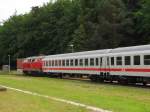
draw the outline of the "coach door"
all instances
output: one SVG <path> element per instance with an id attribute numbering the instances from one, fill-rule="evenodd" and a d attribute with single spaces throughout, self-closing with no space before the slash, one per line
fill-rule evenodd
<path id="1" fill-rule="evenodd" d="M 106 74 L 104 75 L 108 74 L 110 69 L 109 64 L 109 58 L 110 57 L 106 56 L 102 58 L 102 67 L 101 72 L 102 70 L 103 74 Z"/>
<path id="2" fill-rule="evenodd" d="M 103 70 L 102 72 L 103 66 L 103 57 L 101 57 L 100 56 L 99 61 L 100 65 L 99 63 L 100 69 L 100 74 L 102 74 Z"/>
<path id="3" fill-rule="evenodd" d="M 102 75 L 106 73 L 106 65 L 107 61 L 106 63 L 106 57 L 101 57 L 100 70 Z"/>
<path id="4" fill-rule="evenodd" d="M 109 56 L 105 57 L 107 58 L 106 61 L 106 74 L 109 74 L 110 72 L 110 60 Z"/>

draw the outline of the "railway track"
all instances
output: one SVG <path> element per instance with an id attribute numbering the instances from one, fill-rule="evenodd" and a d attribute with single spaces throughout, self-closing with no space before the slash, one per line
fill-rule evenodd
<path id="1" fill-rule="evenodd" d="M 117 81 L 112 81 L 114 82 L 106 81 L 102 82 L 98 81 L 100 82 L 96 81 L 98 82 L 93 82 L 88 78 L 82 78 L 68 77 L 64 77 L 61 79 L 70 80 L 75 80 L 84 81 L 90 83 L 103 84 L 113 85 L 118 86 L 125 86 L 132 87 L 145 88 L 150 88 L 150 84 L 144 85 L 141 83 L 134 83 L 122 84 Z"/>

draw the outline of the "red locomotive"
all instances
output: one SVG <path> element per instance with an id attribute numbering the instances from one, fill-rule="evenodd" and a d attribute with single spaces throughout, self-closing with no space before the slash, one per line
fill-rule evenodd
<path id="1" fill-rule="evenodd" d="M 43 56 L 39 56 L 37 57 L 31 57 L 24 59 L 22 66 L 23 66 L 23 73 L 28 74 L 38 74 L 42 73 L 42 60 Z"/>

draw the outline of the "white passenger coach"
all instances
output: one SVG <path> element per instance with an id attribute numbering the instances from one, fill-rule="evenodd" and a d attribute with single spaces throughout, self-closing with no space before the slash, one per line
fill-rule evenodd
<path id="1" fill-rule="evenodd" d="M 72 75 L 74 74 L 87 75 L 91 80 L 96 81 L 102 81 L 106 80 L 111 81 L 117 81 L 125 83 L 131 82 L 135 83 L 137 82 L 141 82 L 144 84 L 150 82 L 150 45 L 144 45 L 140 46 L 126 47 L 111 49 L 89 51 L 73 53 L 61 54 L 55 55 L 45 56 L 42 61 L 43 61 L 43 72 L 48 73 L 46 74 L 51 74 L 53 73 L 61 75 L 65 74 Z"/>

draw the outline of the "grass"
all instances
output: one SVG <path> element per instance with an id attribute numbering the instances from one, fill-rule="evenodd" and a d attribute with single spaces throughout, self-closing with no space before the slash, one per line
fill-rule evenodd
<path id="1" fill-rule="evenodd" d="M 26 94 L 20 93 L 13 91 L 8 90 L 7 92 L 0 92 L 0 111 L 3 112 L 13 112 L 11 111 L 16 112 L 84 112 L 88 111 L 82 108 L 76 107 L 71 105 L 65 104 L 58 102 L 53 101 L 46 99 L 40 98 L 42 97 L 31 96 Z"/>
<path id="2" fill-rule="evenodd" d="M 124 86 L 115 85 L 101 84 L 97 84 L 89 82 L 73 80 L 66 80 L 56 79 L 44 77 L 27 77 L 23 76 L 7 75 L 0 75 L 0 84 L 21 89 L 39 93 L 47 95 L 65 99 L 74 101 L 105 109 L 114 111 L 115 112 L 150 112 L 150 89 L 134 87 Z M 74 112 L 83 111 L 88 111 L 86 110 L 77 108 L 77 111 Z M 39 109 L 42 108 L 46 108 L 43 106 L 49 105 L 47 104 L 42 104 L 43 107 L 39 107 Z M 1 104 L 1 94 L 0 96 L 0 106 Z M 69 112 L 73 111 L 74 110 L 70 109 Z M 66 105 L 61 103 L 60 105 Z M 32 96 L 28 96 L 29 98 Z M 48 107 L 50 108 L 51 107 L 47 106 L 48 109 Z M 63 112 L 67 112 L 66 110 Z M 34 100 L 36 100 L 35 97 Z"/>

